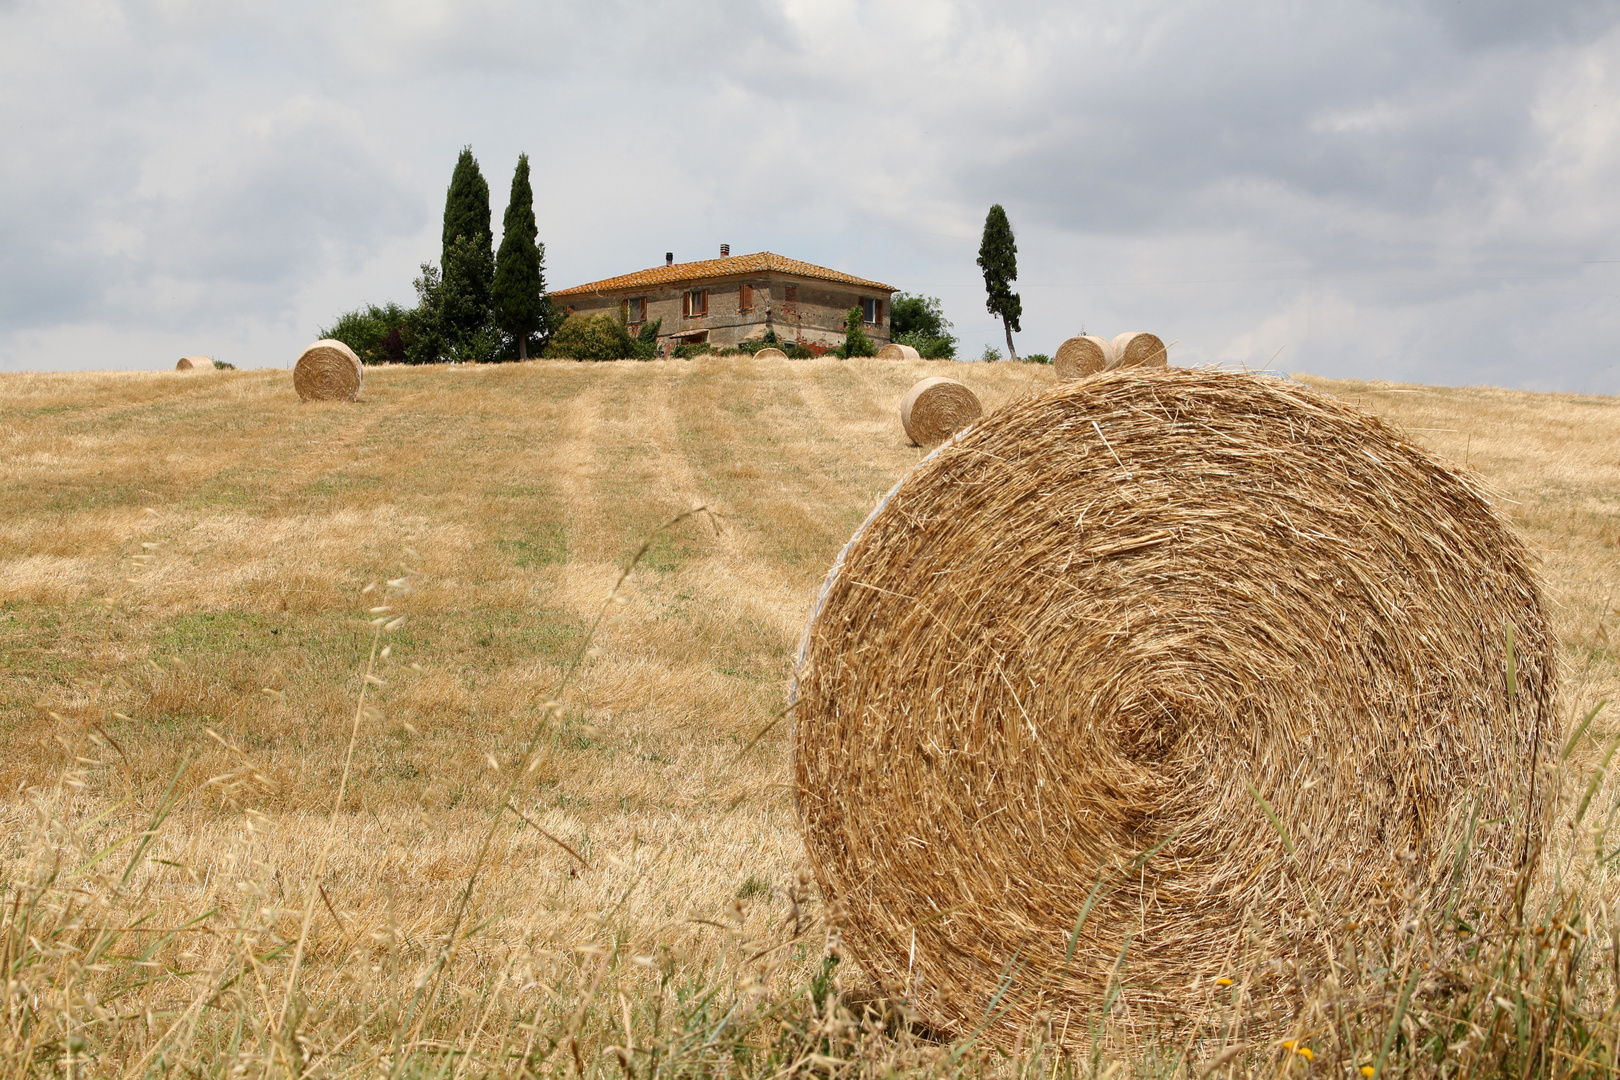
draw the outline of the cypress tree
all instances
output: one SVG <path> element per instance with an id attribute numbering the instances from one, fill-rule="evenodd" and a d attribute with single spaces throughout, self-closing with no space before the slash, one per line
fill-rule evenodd
<path id="1" fill-rule="evenodd" d="M 516 340 L 519 360 L 528 360 L 527 339 L 546 324 L 543 267 L 543 246 L 538 244 L 528 157 L 521 153 L 513 179 L 508 206 L 505 212 L 503 237 L 497 254 L 491 295 L 494 324 Z"/>
<path id="2" fill-rule="evenodd" d="M 441 266 L 448 260 L 453 242 L 459 235 L 481 240 L 485 247 L 492 246 L 491 219 L 488 185 L 481 173 L 479 165 L 468 146 L 463 148 L 455 166 L 447 196 L 443 220 Z"/>
<path id="3" fill-rule="evenodd" d="M 493 332 L 490 326 L 490 295 L 494 273 L 488 186 L 469 147 L 465 147 L 459 156 L 447 195 L 443 226 L 442 275 L 441 284 L 444 302 L 439 313 L 440 333 L 448 354 L 457 360 L 487 353 L 481 342 Z"/>
<path id="4" fill-rule="evenodd" d="M 1012 337 L 1013 331 L 1020 331 L 1021 300 L 1018 294 L 1011 291 L 1011 283 L 1017 279 L 1016 243 L 1006 212 L 999 203 L 991 207 L 986 219 L 977 263 L 982 268 L 987 294 L 987 311 L 1003 320 L 1010 360 L 1018 360 Z"/>

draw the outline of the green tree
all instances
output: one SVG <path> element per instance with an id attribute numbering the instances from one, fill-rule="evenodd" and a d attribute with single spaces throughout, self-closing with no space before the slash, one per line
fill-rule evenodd
<path id="1" fill-rule="evenodd" d="M 545 348 L 544 356 L 580 360 L 607 361 L 634 358 L 637 344 L 630 336 L 624 324 L 606 314 L 576 315 L 565 318 Z"/>
<path id="2" fill-rule="evenodd" d="M 483 351 L 472 347 L 491 331 L 490 303 L 494 272 L 488 186 L 468 146 L 458 158 L 447 195 L 442 234 L 441 287 L 445 294 L 437 315 L 447 356 L 455 357 Z"/>
<path id="3" fill-rule="evenodd" d="M 904 333 L 913 333 L 933 338 L 946 337 L 952 325 L 943 315 L 941 302 L 938 298 L 897 292 L 891 299 L 890 328 L 892 338 Z"/>
<path id="4" fill-rule="evenodd" d="M 991 207 L 986 219 L 977 264 L 982 268 L 987 294 L 987 311 L 1003 320 L 1010 360 L 1018 360 L 1012 337 L 1013 331 L 1020 331 L 1021 298 L 1010 289 L 1017 276 L 1015 238 L 1005 211 L 999 203 Z"/>
<path id="5" fill-rule="evenodd" d="M 485 246 L 492 246 L 491 219 L 488 185 L 469 146 L 463 149 L 454 168 L 447 196 L 443 220 L 441 266 L 448 260 L 452 243 L 459 235 L 481 239 Z"/>
<path id="6" fill-rule="evenodd" d="M 317 337 L 337 339 L 348 345 L 365 364 L 402 363 L 406 361 L 406 345 L 410 334 L 408 326 L 412 313 L 392 302 L 381 306 L 373 304 L 342 314 L 331 326 L 317 330 Z"/>
<path id="7" fill-rule="evenodd" d="M 516 341 L 519 360 L 528 360 L 528 343 L 531 336 L 546 327 L 546 301 L 543 271 L 543 245 L 538 244 L 528 157 L 521 153 L 513 179 L 508 206 L 505 212 L 503 237 L 496 258 L 491 294 L 494 325 Z"/>
<path id="8" fill-rule="evenodd" d="M 849 309 L 846 315 L 845 339 L 839 354 L 846 358 L 876 355 L 877 349 L 864 332 L 863 323 L 863 311 L 857 306 Z"/>

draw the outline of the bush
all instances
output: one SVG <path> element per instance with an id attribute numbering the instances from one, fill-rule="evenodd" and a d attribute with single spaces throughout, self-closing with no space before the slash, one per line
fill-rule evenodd
<path id="1" fill-rule="evenodd" d="M 1052 357 L 1046 354 L 1035 353 L 1027 355 L 1021 358 L 1021 362 L 1027 363 L 1048 364 L 1052 364 Z"/>
<path id="2" fill-rule="evenodd" d="M 918 331 L 903 331 L 894 335 L 891 339 L 897 344 L 908 345 L 916 349 L 922 359 L 955 359 L 956 339 L 950 336 L 932 336 Z"/>
<path id="3" fill-rule="evenodd" d="M 213 366 L 216 370 L 236 370 L 235 365 L 216 358 L 212 360 Z"/>
<path id="4" fill-rule="evenodd" d="M 841 358 L 875 356 L 878 350 L 864 332 L 862 310 L 858 307 L 851 307 L 846 313 L 845 340 L 841 348 L 829 351 L 836 352 Z"/>
<path id="5" fill-rule="evenodd" d="M 568 316 L 553 335 L 543 354 L 547 357 L 597 361 L 607 361 L 634 358 L 636 342 L 632 340 L 625 326 L 613 318 L 603 314 L 579 315 Z"/>
<path id="6" fill-rule="evenodd" d="M 1003 359 L 1003 355 L 996 346 L 987 344 L 978 359 L 982 362 L 998 362 Z"/>
<path id="7" fill-rule="evenodd" d="M 657 355 L 657 337 L 661 324 L 661 320 L 656 320 L 642 325 L 637 336 L 632 343 L 632 354 L 634 358 L 644 360 L 654 359 Z"/>
<path id="8" fill-rule="evenodd" d="M 696 356 L 710 354 L 716 352 L 710 344 L 704 343 L 687 343 L 676 346 L 672 355 L 680 359 L 690 359 Z"/>
<path id="9" fill-rule="evenodd" d="M 407 325 L 413 314 L 393 302 L 382 306 L 374 304 L 342 314 L 332 326 L 316 330 L 317 337 L 335 339 L 349 346 L 364 364 L 406 363 Z"/>

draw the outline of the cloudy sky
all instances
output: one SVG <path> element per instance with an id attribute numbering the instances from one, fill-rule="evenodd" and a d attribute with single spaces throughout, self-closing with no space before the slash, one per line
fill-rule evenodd
<path id="1" fill-rule="evenodd" d="M 444 192 L 459 148 L 470 144 L 491 184 L 497 227 L 518 153 L 530 153 L 549 283 L 558 288 L 678 259 L 769 249 L 941 298 L 969 356 L 998 340 L 974 261 L 986 209 L 1002 202 L 1018 235 L 1024 352 L 1052 351 L 1066 335 L 1148 329 L 1176 342 L 1173 361 L 1241 363 L 1333 375 L 1620 394 L 1620 3 L 1576 0 L 1101 0 L 683 0 L 322 0 L 254 4 L 199 0 L 0 0 L 0 370 L 171 367 L 181 354 L 207 353 L 243 366 L 288 366 L 321 325 L 363 302 L 410 301 L 418 263 L 436 258 Z"/>

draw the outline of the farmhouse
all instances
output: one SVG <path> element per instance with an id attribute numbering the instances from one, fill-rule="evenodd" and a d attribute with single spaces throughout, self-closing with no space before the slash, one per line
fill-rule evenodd
<path id="1" fill-rule="evenodd" d="M 634 335 L 648 322 L 659 322 L 658 343 L 662 354 L 683 343 L 707 343 L 721 348 L 773 332 L 780 340 L 796 342 L 819 352 L 843 342 L 846 314 L 852 307 L 861 309 L 867 334 L 880 346 L 889 340 L 891 286 L 768 252 L 731 256 L 728 245 L 722 245 L 720 258 L 679 264 L 667 253 L 665 265 L 549 293 L 554 303 L 581 314 L 606 314 L 623 320 Z"/>

